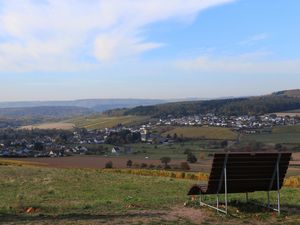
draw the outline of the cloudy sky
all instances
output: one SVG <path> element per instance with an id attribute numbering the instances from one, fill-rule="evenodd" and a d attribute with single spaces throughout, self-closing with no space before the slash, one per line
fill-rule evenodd
<path id="1" fill-rule="evenodd" d="M 166 1 L 154 0 L 0 0 L 0 101 L 81 99 L 86 98 L 167 98 L 243 96 L 263 94 L 278 90 L 300 88 L 300 31 L 299 27 L 300 17 L 300 0 L 171 0 Z"/>

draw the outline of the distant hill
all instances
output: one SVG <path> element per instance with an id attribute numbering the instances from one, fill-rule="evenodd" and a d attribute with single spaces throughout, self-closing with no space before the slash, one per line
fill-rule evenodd
<path id="1" fill-rule="evenodd" d="M 276 96 L 280 96 L 295 97 L 300 98 L 300 89 L 294 89 L 292 90 L 286 90 L 272 93 L 272 95 Z"/>
<path id="2" fill-rule="evenodd" d="M 281 112 L 291 110 L 300 109 L 300 98 L 299 98 L 296 89 L 291 91 L 277 92 L 270 95 L 267 95 L 255 97 L 235 98 L 227 99 L 207 100 L 199 101 L 179 102 L 162 104 L 150 106 L 140 106 L 130 109 L 126 110 L 122 109 L 122 114 L 125 115 L 152 116 L 153 117 L 165 117 L 169 115 L 176 116 L 185 116 L 198 114 L 213 113 L 221 115 L 258 115 L 268 113 Z M 107 112 L 110 114 L 117 114 L 117 111 L 111 110 Z"/>
<path id="3" fill-rule="evenodd" d="M 87 108 L 70 106 L 40 106 L 38 107 L 29 107 L 7 108 L 0 108 L 0 128 L 11 127 L 16 127 L 25 125 L 34 124 L 52 121 L 57 121 L 70 118 L 77 117 L 85 115 L 90 115 L 94 111 Z"/>
<path id="4" fill-rule="evenodd" d="M 152 105 L 169 102 L 169 100 L 153 99 L 84 99 L 80 100 L 60 101 L 35 101 L 13 102 L 0 102 L 0 108 L 20 108 L 31 107 L 54 106 L 66 106 L 81 107 L 88 108 L 94 111 L 98 112 L 102 112 L 110 109 L 121 108 L 130 108 L 143 105 L 143 106 Z"/>

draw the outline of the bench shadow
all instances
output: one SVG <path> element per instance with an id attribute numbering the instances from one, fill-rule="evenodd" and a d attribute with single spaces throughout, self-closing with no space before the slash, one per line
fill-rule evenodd
<path id="1" fill-rule="evenodd" d="M 240 212 L 247 213 L 254 213 L 271 212 L 275 212 L 275 211 L 267 207 L 267 205 L 255 200 L 251 200 L 247 202 L 243 202 L 235 200 L 236 201 L 230 201 L 228 205 L 237 208 Z M 300 213 L 300 207 L 299 205 L 287 204 L 281 204 L 281 212 L 285 214 L 294 215 L 299 215 Z M 278 206 L 272 205 L 271 206 L 272 208 L 276 208 Z"/>
<path id="2" fill-rule="evenodd" d="M 40 214 L 36 215 L 24 214 L 6 214 L 0 213 L 0 224 L 3 223 L 14 222 L 23 221 L 27 221 L 31 222 L 45 220 L 53 221 L 64 220 L 98 220 L 108 220 L 122 218 L 128 218 L 149 217 L 147 218 L 155 217 L 159 217 L 165 215 L 165 213 L 153 212 L 125 212 L 123 213 L 116 214 L 112 213 L 102 214 L 78 213 L 74 213 L 58 215 L 48 215 Z"/>

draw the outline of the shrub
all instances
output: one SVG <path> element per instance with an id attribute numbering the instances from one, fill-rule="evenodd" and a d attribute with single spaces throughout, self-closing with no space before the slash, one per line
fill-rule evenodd
<path id="1" fill-rule="evenodd" d="M 110 161 L 105 164 L 105 168 L 113 168 L 113 164 L 112 161 Z"/>
<path id="2" fill-rule="evenodd" d="M 128 160 L 127 163 L 127 167 L 132 167 L 133 162 L 130 160 Z"/>
<path id="3" fill-rule="evenodd" d="M 190 167 L 188 163 L 186 162 L 182 162 L 180 166 L 181 170 L 185 170 L 184 171 L 190 170 Z"/>
<path id="4" fill-rule="evenodd" d="M 163 157 L 159 160 L 161 160 L 161 163 L 165 164 L 165 168 L 171 160 L 171 158 L 166 156 L 164 157 Z"/>
<path id="5" fill-rule="evenodd" d="M 147 168 L 148 165 L 146 163 L 142 163 L 140 167 L 141 168 Z"/>
<path id="6" fill-rule="evenodd" d="M 187 155 L 187 161 L 191 163 L 193 163 L 197 162 L 197 160 L 196 156 L 192 153 L 191 153 Z"/>
<path id="7" fill-rule="evenodd" d="M 151 164 L 149 165 L 149 169 L 154 169 L 155 167 L 155 165 Z"/>

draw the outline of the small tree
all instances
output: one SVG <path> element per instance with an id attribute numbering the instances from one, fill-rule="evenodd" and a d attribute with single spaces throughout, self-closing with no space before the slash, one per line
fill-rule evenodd
<path id="1" fill-rule="evenodd" d="M 171 160 L 171 158 L 166 156 L 164 157 L 163 157 L 159 160 L 161 160 L 161 163 L 165 164 L 165 166 L 166 168 L 168 164 Z"/>
<path id="2" fill-rule="evenodd" d="M 128 160 L 126 165 L 128 166 L 126 167 L 132 167 L 133 163 L 132 160 Z"/>
<path id="3" fill-rule="evenodd" d="M 113 164 L 112 161 L 110 161 L 105 164 L 105 168 L 113 168 Z"/>
<path id="4" fill-rule="evenodd" d="M 193 153 L 189 153 L 187 156 L 187 161 L 191 163 L 193 163 L 197 162 L 197 158 L 196 157 Z"/>

